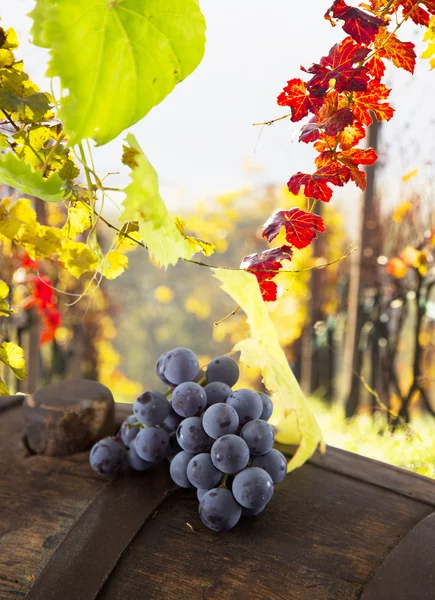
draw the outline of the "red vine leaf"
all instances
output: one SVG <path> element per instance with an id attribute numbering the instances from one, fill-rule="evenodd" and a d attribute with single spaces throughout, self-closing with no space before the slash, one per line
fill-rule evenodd
<path id="1" fill-rule="evenodd" d="M 380 27 L 384 27 L 386 23 L 378 17 L 368 14 L 360 9 L 348 6 L 343 0 L 335 0 L 325 15 L 325 18 L 335 25 L 332 21 L 332 17 L 344 21 L 343 30 L 353 38 L 357 43 L 367 45 L 373 42 L 375 37 L 379 31 Z"/>
<path id="2" fill-rule="evenodd" d="M 416 54 L 414 50 L 415 46 L 412 42 L 403 42 L 396 37 L 383 30 L 378 35 L 375 42 L 375 47 L 379 47 L 378 54 L 381 57 L 391 60 L 396 67 L 401 68 L 413 74 L 416 60 Z"/>
<path id="3" fill-rule="evenodd" d="M 345 129 L 348 125 L 352 125 L 354 118 L 352 111 L 348 108 L 340 108 L 339 110 L 323 121 L 320 120 L 320 112 L 318 118 L 314 117 L 310 122 L 302 127 L 299 141 L 302 141 L 306 143 L 317 140 L 320 136 L 320 131 L 322 128 L 326 135 L 333 137 Z"/>
<path id="4" fill-rule="evenodd" d="M 291 108 L 292 112 L 291 121 L 296 122 L 307 116 L 309 112 L 314 113 L 321 104 L 321 100 L 311 97 L 307 89 L 306 83 L 300 79 L 296 78 L 288 81 L 286 86 L 276 100 L 280 106 L 287 106 Z"/>
<path id="5" fill-rule="evenodd" d="M 372 59 L 369 60 L 366 64 L 370 72 L 374 79 L 380 80 L 383 76 L 385 72 L 386 67 L 383 61 L 378 54 L 375 54 Z"/>
<path id="6" fill-rule="evenodd" d="M 263 252 L 259 255 L 255 253 L 244 257 L 242 262 L 240 268 L 245 269 L 255 275 L 259 284 L 262 296 L 264 301 L 275 301 L 277 297 L 277 286 L 272 280 L 278 273 L 282 266 L 282 260 L 291 260 L 293 253 L 291 246 L 283 245 Z"/>
<path id="7" fill-rule="evenodd" d="M 341 43 L 333 46 L 327 57 L 322 57 L 319 64 L 313 64 L 308 70 L 302 69 L 314 76 L 307 82 L 307 88 L 312 95 L 320 97 L 324 96 L 330 87 L 330 81 L 337 91 L 361 91 L 366 89 L 368 80 L 369 72 L 367 68 L 363 66 L 353 66 L 364 60 L 369 52 L 369 49 L 361 47 L 353 41 L 351 37 L 346 37 Z"/>
<path id="8" fill-rule="evenodd" d="M 292 176 L 287 184 L 289 191 L 296 195 L 299 191 L 302 185 L 304 186 L 304 194 L 307 198 L 311 198 L 325 202 L 329 202 L 332 196 L 332 189 L 326 184 L 330 183 L 339 186 L 343 186 L 345 182 L 349 180 L 349 174 L 345 169 L 330 162 L 319 168 L 312 174 L 306 174 L 299 172 Z"/>
<path id="9" fill-rule="evenodd" d="M 427 27 L 430 21 L 430 14 L 421 6 L 417 4 L 416 0 L 401 0 L 398 4 L 402 6 L 403 14 L 404 17 L 409 17 L 415 24 L 420 25 Z M 433 2 L 421 2 L 418 4 L 426 4 L 432 15 L 435 11 L 435 7 L 433 6 Z"/>
<path id="10" fill-rule="evenodd" d="M 368 111 L 372 111 L 375 117 L 378 121 L 391 119 L 394 113 L 394 109 L 386 102 L 391 91 L 385 85 L 375 81 L 370 81 L 366 91 L 357 92 L 353 95 L 352 110 L 357 120 L 366 125 L 370 125 L 373 121 Z"/>
<path id="11" fill-rule="evenodd" d="M 357 145 L 361 139 L 365 138 L 365 129 L 363 125 L 359 122 L 355 122 L 354 124 L 345 128 L 342 133 L 340 137 L 340 141 L 339 145 L 342 150 L 348 150 L 353 147 Z"/>
<path id="12" fill-rule="evenodd" d="M 270 242 L 277 236 L 283 226 L 286 233 L 285 237 L 287 242 L 298 249 L 302 249 L 310 245 L 312 241 L 318 237 L 316 232 L 325 232 L 325 228 L 324 223 L 321 217 L 315 214 L 304 211 L 298 208 L 293 208 L 289 210 L 276 210 L 266 222 L 263 228 L 262 235 Z"/>

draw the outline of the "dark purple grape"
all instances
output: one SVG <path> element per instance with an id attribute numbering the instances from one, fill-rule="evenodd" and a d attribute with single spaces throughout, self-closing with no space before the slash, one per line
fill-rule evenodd
<path id="1" fill-rule="evenodd" d="M 90 452 L 89 459 L 90 465 L 95 472 L 105 475 L 112 475 L 120 471 L 125 464 L 126 456 L 126 449 L 122 442 L 110 437 L 106 437 L 97 442 L 92 448 Z"/>
<path id="2" fill-rule="evenodd" d="M 239 418 L 237 413 L 233 407 L 224 403 L 219 403 L 213 405 L 206 410 L 203 416 L 203 428 L 210 437 L 216 439 L 226 434 L 235 434 L 239 426 Z"/>
<path id="3" fill-rule="evenodd" d="M 244 425 L 241 431 L 240 436 L 247 444 L 252 455 L 264 455 L 272 449 L 275 439 L 275 433 L 273 427 L 268 423 L 257 418 L 256 420 L 250 421 Z"/>
<path id="4" fill-rule="evenodd" d="M 127 463 L 132 470 L 137 471 L 144 471 L 148 470 L 154 466 L 154 463 L 149 462 L 145 461 L 139 457 L 136 451 L 134 444 L 127 448 Z"/>
<path id="5" fill-rule="evenodd" d="M 210 449 L 212 442 L 211 438 L 207 435 L 203 428 L 201 417 L 189 417 L 182 421 L 177 429 L 177 439 L 180 446 L 186 451 L 195 454 L 208 451 Z"/>
<path id="6" fill-rule="evenodd" d="M 252 466 L 261 468 L 269 474 L 274 484 L 278 484 L 285 478 L 287 471 L 287 461 L 284 455 L 276 449 L 272 449 L 265 455 L 253 457 Z"/>
<path id="7" fill-rule="evenodd" d="M 163 422 L 162 426 L 169 432 L 175 431 L 183 419 L 182 417 L 175 412 L 172 406 L 171 401 L 169 404 L 169 414 Z"/>
<path id="8" fill-rule="evenodd" d="M 129 427 L 125 426 L 138 421 L 137 417 L 133 414 L 125 419 L 122 424 L 120 430 L 120 436 L 123 443 L 128 447 L 133 441 L 137 434 L 140 430 L 140 426 Z"/>
<path id="9" fill-rule="evenodd" d="M 268 421 L 270 418 L 272 414 L 273 410 L 273 404 L 271 398 L 265 394 L 261 392 L 257 392 L 261 399 L 263 403 L 263 410 L 260 416 L 260 420 Z"/>
<path id="10" fill-rule="evenodd" d="M 208 383 L 204 388 L 207 398 L 207 407 L 217 403 L 225 403 L 232 390 L 227 384 L 220 382 L 214 382 L 212 383 Z"/>
<path id="11" fill-rule="evenodd" d="M 193 381 L 197 378 L 199 371 L 199 363 L 195 354 L 189 349 L 181 347 L 169 351 L 163 354 L 159 359 L 156 366 L 156 370 L 157 374 L 161 380 L 171 386 L 176 386 L 184 382 Z"/>
<path id="12" fill-rule="evenodd" d="M 207 492 L 200 501 L 199 510 L 200 517 L 203 523 L 210 529 L 216 532 L 226 531 L 234 527 L 239 521 L 241 514 L 241 508 L 234 499 L 232 493 L 228 490 L 224 488 L 216 488 Z"/>
<path id="13" fill-rule="evenodd" d="M 193 455 L 185 451 L 182 451 L 175 456 L 172 461 L 170 465 L 170 474 L 173 481 L 179 486 L 183 488 L 188 488 L 193 487 L 189 480 L 187 476 L 187 468 L 189 463 L 193 456 Z"/>
<path id="14" fill-rule="evenodd" d="M 211 449 L 211 459 L 215 467 L 224 473 L 229 474 L 236 474 L 247 466 L 250 456 L 249 449 L 245 441 L 235 435 L 224 435 L 215 441 Z"/>
<path id="15" fill-rule="evenodd" d="M 222 477 L 222 472 L 220 471 L 214 466 L 208 453 L 202 453 L 195 456 L 191 459 L 187 468 L 187 476 L 192 485 L 200 489 L 211 489 L 219 485 Z"/>
<path id="16" fill-rule="evenodd" d="M 169 435 L 163 428 L 155 427 L 147 427 L 139 432 L 135 439 L 135 449 L 140 458 L 148 462 L 157 462 L 166 457 L 169 449 Z"/>
<path id="17" fill-rule="evenodd" d="M 173 391 L 172 396 L 172 409 L 182 417 L 192 417 L 203 412 L 207 403 L 207 398 L 206 393 L 200 385 L 194 382 L 187 382 L 179 384 Z"/>
<path id="18" fill-rule="evenodd" d="M 169 403 L 166 397 L 162 393 L 153 391 L 147 391 L 139 396 L 134 403 L 134 413 L 138 421 L 150 427 L 152 426 L 159 425 L 165 420 L 169 413 Z"/>
<path id="19" fill-rule="evenodd" d="M 224 383 L 231 387 L 238 381 L 239 375 L 239 368 L 237 363 L 231 358 L 227 356 L 221 356 L 212 360 L 207 366 L 206 374 L 208 383 L 219 382 Z"/>
<path id="20" fill-rule="evenodd" d="M 263 410 L 263 402 L 257 393 L 248 389 L 238 389 L 240 390 L 233 391 L 227 399 L 226 403 L 235 409 L 239 416 L 240 425 L 243 425 L 249 421 L 259 418 Z"/>
<path id="21" fill-rule="evenodd" d="M 258 509 L 265 506 L 271 500 L 274 490 L 273 482 L 269 474 L 261 468 L 254 467 L 250 467 L 237 474 L 233 482 L 232 492 L 237 502 L 242 506 L 249 509 Z"/>

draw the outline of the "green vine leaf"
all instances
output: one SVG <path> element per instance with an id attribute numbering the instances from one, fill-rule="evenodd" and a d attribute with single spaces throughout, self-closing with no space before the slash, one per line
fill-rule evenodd
<path id="1" fill-rule="evenodd" d="M 62 88 L 69 91 L 63 97 L 59 114 L 74 144 L 87 137 L 91 137 L 100 145 L 108 142 L 142 118 L 198 66 L 203 56 L 205 44 L 205 22 L 197 0 L 108 0 L 92 3 L 87 0 L 37 0 L 35 9 L 31 14 L 34 21 L 33 32 L 35 44 L 51 48 L 51 59 L 47 75 L 60 77 Z"/>
<path id="2" fill-rule="evenodd" d="M 213 270 L 217 279 L 222 283 L 222 287 L 240 306 L 246 314 L 251 331 L 251 337 L 241 341 L 233 348 L 234 352 L 241 351 L 240 360 L 248 366 L 260 368 L 265 386 L 273 395 L 274 411 L 270 420 L 276 427 L 276 441 L 288 445 L 298 445 L 298 449 L 288 464 L 288 472 L 301 466 L 312 456 L 319 444 L 324 451 L 324 443 L 320 429 L 280 345 L 278 335 L 262 297 L 255 275 L 245 272 L 218 268 Z"/>
<path id="3" fill-rule="evenodd" d="M 180 258 L 190 259 L 196 251 L 205 251 L 201 243 L 192 244 L 193 238 L 188 239 L 180 226 L 180 220 L 176 221 L 169 213 L 159 191 L 158 175 L 145 155 L 133 134 L 128 134 L 126 140 L 129 146 L 124 146 L 123 162 L 132 168 L 131 177 L 131 182 L 124 191 L 126 195 L 123 205 L 124 211 L 120 218 L 124 221 L 137 221 L 143 242 L 147 247 L 151 256 L 161 266 L 175 265 Z M 206 250 L 210 255 L 212 249 L 207 245 Z"/>
<path id="4" fill-rule="evenodd" d="M 41 172 L 32 170 L 31 166 L 23 162 L 11 153 L 0 154 L 0 183 L 6 184 L 27 194 L 41 199 L 48 202 L 57 202 L 65 199 L 63 187 L 64 183 L 57 173 L 54 173 L 44 180 Z"/>

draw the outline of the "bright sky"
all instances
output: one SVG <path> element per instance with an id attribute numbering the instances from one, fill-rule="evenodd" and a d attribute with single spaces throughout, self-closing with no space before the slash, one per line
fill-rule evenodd
<path id="1" fill-rule="evenodd" d="M 276 105 L 276 97 L 288 79 L 300 75 L 299 66 L 314 63 L 345 35 L 340 27 L 332 28 L 322 16 L 332 1 L 306 0 L 199 0 L 207 22 L 207 47 L 204 60 L 198 69 L 140 123 L 132 129 L 160 176 L 164 196 L 172 207 L 191 205 L 195 201 L 244 186 L 271 183 L 284 184 L 294 172 L 312 170 L 314 152 L 307 146 L 297 142 L 298 125 L 283 121 L 264 129 L 253 127 L 252 123 L 280 116 L 284 110 Z M 397 111 L 394 119 L 384 127 L 382 147 L 388 151 L 384 159 L 388 166 L 383 176 L 384 186 L 391 197 L 398 196 L 397 182 L 404 173 L 430 160 L 435 154 L 434 118 L 435 72 L 430 73 L 428 61 L 418 61 L 415 77 L 391 67 L 387 82 L 393 89 L 392 102 Z M 44 79 L 47 56 L 46 52 L 29 44 L 30 19 L 25 15 L 33 8 L 33 0 L 1 0 L 1 13 L 4 27 L 16 27 L 22 42 L 21 52 L 27 70 L 43 89 L 49 89 Z M 119 170 L 122 141 L 118 139 L 94 152 L 100 173 Z M 350 184 L 333 196 L 345 207 L 359 197 L 355 186 Z M 417 52 L 421 53 L 422 31 L 410 26 L 401 36 L 418 44 Z M 246 170 L 245 163 L 262 167 L 261 171 Z"/>

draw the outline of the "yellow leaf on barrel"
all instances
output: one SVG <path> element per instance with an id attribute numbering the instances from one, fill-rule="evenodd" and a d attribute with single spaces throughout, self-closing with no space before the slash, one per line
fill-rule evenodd
<path id="1" fill-rule="evenodd" d="M 313 414 L 280 346 L 277 332 L 272 322 L 265 304 L 262 299 L 259 287 L 255 276 L 247 272 L 222 269 L 214 269 L 215 276 L 222 283 L 222 287 L 245 312 L 250 329 L 251 337 L 238 342 L 232 350 L 241 352 L 240 360 L 248 366 L 260 369 L 265 387 L 271 392 L 274 405 L 273 424 L 277 427 L 276 440 L 283 444 L 298 444 L 298 449 L 288 464 L 288 471 L 300 467 L 312 456 L 318 445 L 324 450 L 324 444 L 322 434 Z"/>

